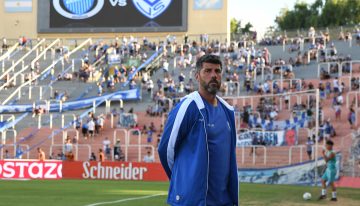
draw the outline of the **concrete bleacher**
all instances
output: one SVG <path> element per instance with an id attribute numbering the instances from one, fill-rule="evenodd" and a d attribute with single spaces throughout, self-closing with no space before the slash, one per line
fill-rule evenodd
<path id="1" fill-rule="evenodd" d="M 266 161 L 264 165 L 264 151 L 262 148 L 258 148 L 255 157 L 250 152 L 250 148 L 237 148 L 238 163 L 241 168 L 258 168 L 282 166 L 289 164 L 289 146 L 281 147 L 266 147 Z M 37 118 L 30 115 L 17 125 L 18 134 L 18 138 L 31 136 L 21 143 L 31 146 L 38 145 L 49 155 L 51 146 L 51 139 L 48 138 L 53 131 L 60 128 L 59 118 L 54 121 L 54 126 L 51 130 L 46 124 L 40 129 L 37 128 Z M 59 81 L 54 84 L 54 90 L 67 91 L 69 95 L 69 100 L 89 97 L 98 95 L 95 83 L 86 83 L 76 80 L 73 81 Z M 107 119 L 104 130 L 99 135 L 92 139 L 83 139 L 80 131 L 78 144 L 84 146 L 79 146 L 78 160 L 89 160 L 88 145 L 96 155 L 99 148 L 102 148 L 102 142 L 105 137 L 109 137 L 113 144 L 114 129 L 111 128 L 109 119 Z M 151 117 L 146 115 L 145 111 L 148 105 L 154 104 L 150 99 L 150 95 L 148 95 L 145 88 L 142 92 L 143 96 L 142 100 L 138 102 L 131 102 L 125 103 L 125 111 L 133 107 L 138 117 L 140 129 L 144 125 L 148 125 L 153 121 L 158 129 L 162 121 L 161 117 Z M 348 124 L 344 125 L 344 123 L 347 118 L 347 110 L 345 106 L 342 107 L 342 122 L 333 122 L 337 135 L 334 139 L 337 150 L 345 150 L 349 146 L 350 142 L 341 138 L 347 138 L 351 132 Z M 311 64 L 294 68 L 296 78 L 303 78 L 317 85 L 319 81 L 315 76 L 317 69 L 317 63 L 313 61 Z M 339 53 L 350 54 L 353 59 L 360 59 L 360 48 L 355 46 L 351 47 L 346 42 L 334 41 Z M 287 59 L 297 54 L 293 53 L 284 52 L 282 46 L 267 46 L 270 52 L 273 60 L 280 58 Z M 183 68 L 185 69 L 174 68 L 172 63 L 174 59 L 170 57 L 168 59 L 170 64 L 169 73 L 172 73 L 175 80 L 181 71 L 187 76 L 186 83 L 188 80 L 192 68 Z M 308 160 L 305 149 L 303 149 L 301 158 L 300 149 L 295 148 L 292 152 L 291 158 L 291 163 L 296 163 Z M 139 161 L 139 149 L 135 146 L 128 149 L 128 161 Z M 140 159 L 142 160 L 147 151 L 146 147 L 146 134 L 142 134 L 141 145 L 145 145 L 140 148 L 141 154 Z M 0 92 L 0 100 L 2 100 L 14 92 L 16 88 L 10 88 Z M 329 118 L 334 119 L 334 112 L 330 106 L 324 108 L 325 119 Z M 156 81 L 158 78 L 162 79 L 164 75 L 163 70 L 157 70 L 152 77 L 156 88 Z M 41 61 L 41 68 L 45 68 L 52 63 L 51 55 L 49 52 L 47 60 Z M 36 148 L 29 151 L 30 158 L 37 158 Z M 51 82 L 48 76 L 44 81 L 39 81 L 38 85 L 47 85 Z M 62 144 L 62 134 L 55 136 L 56 144 Z M 156 148 L 157 136 L 160 133 L 153 134 L 153 143 L 150 145 Z M 280 118 L 288 118 L 289 112 L 283 110 L 280 114 Z M 96 114 L 105 113 L 105 109 L 102 107 L 97 108 Z M 35 101 L 37 97 L 33 100 L 29 100 L 21 99 L 18 103 L 27 103 Z M 56 155 L 60 150 L 61 146 L 54 146 L 53 151 Z M 323 101 L 323 105 L 331 105 L 331 98 Z M 302 135 L 299 141 L 304 144 L 306 136 Z M 61 66 L 56 66 L 56 74 L 62 70 Z M 85 110 L 80 111 L 74 111 L 68 113 L 80 114 Z M 155 151 L 155 160 L 158 161 L 158 155 Z M 77 52 L 74 56 L 80 56 L 81 52 Z M 117 85 L 116 90 L 124 89 Z M 136 140 L 132 139 L 133 144 L 137 144 Z M 8 151 L 12 152 L 11 147 Z"/>

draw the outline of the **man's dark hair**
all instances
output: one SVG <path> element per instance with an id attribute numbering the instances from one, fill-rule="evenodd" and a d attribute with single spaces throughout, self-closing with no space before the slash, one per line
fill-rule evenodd
<path id="1" fill-rule="evenodd" d="M 328 145 L 333 146 L 334 144 L 335 143 L 331 140 L 327 140 L 326 143 Z"/>
<path id="2" fill-rule="evenodd" d="M 210 54 L 205 54 L 207 55 L 204 55 L 197 60 L 196 67 L 196 72 L 198 72 L 202 69 L 203 63 L 206 63 L 219 64 L 221 69 L 222 69 L 222 63 L 219 56 Z"/>

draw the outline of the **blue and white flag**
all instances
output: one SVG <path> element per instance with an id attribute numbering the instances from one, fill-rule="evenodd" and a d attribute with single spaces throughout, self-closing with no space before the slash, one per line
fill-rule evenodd
<path id="1" fill-rule="evenodd" d="M 5 0 L 4 2 L 4 6 L 5 12 L 11 13 L 22 12 L 32 12 L 32 0 Z"/>
<path id="2" fill-rule="evenodd" d="M 223 0 L 194 0 L 194 10 L 215 10 L 222 9 L 223 5 Z"/>

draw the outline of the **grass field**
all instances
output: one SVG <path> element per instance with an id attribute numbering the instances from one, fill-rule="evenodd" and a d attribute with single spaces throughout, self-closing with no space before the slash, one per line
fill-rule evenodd
<path id="1" fill-rule="evenodd" d="M 105 181 L 74 180 L 48 181 L 6 181 L 2 180 L 0 183 L 0 206 L 20 206 L 24 205 L 29 206 L 86 206 L 109 205 L 134 206 L 160 206 L 165 205 L 168 183 L 155 182 Z M 240 205 L 271 205 L 275 206 L 302 205 L 328 205 L 326 204 L 346 206 L 360 205 L 360 190 L 348 189 L 338 189 L 339 202 L 335 203 L 326 200 L 319 202 L 315 200 L 319 193 L 319 188 L 296 186 L 264 185 L 253 184 L 240 184 Z M 314 198 L 310 201 L 305 201 L 301 198 L 304 192 L 311 192 Z"/>

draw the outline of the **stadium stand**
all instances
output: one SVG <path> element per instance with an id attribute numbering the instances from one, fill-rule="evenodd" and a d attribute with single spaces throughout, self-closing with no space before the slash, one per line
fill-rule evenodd
<path id="1" fill-rule="evenodd" d="M 315 122 L 315 93 L 306 90 L 320 89 L 320 125 L 319 142 L 329 137 L 335 141 L 336 151 L 341 151 L 344 159 L 342 170 L 347 173 L 356 172 L 347 170 L 358 160 L 357 136 L 359 97 L 360 48 L 354 39 L 351 45 L 348 41 L 333 39 L 326 41 L 324 35 L 313 39 L 295 37 L 273 44 L 266 38 L 258 45 L 250 41 L 243 40 L 229 43 L 220 41 L 210 36 L 208 41 L 195 41 L 198 37 L 187 39 L 187 45 L 181 37 L 172 38 L 152 44 L 145 39 L 141 42 L 139 38 L 120 39 L 53 40 L 49 39 L 33 40 L 31 49 L 27 44 L 19 47 L 16 43 L 3 54 L 1 61 L 3 70 L 0 87 L 0 98 L 3 106 L 32 105 L 32 111 L 13 110 L 1 115 L 1 124 L 3 143 L 0 147 L 2 158 L 6 147 L 12 158 L 37 158 L 35 148 L 41 146 L 48 157 L 66 159 L 70 150 L 75 156 L 75 160 L 89 160 L 92 152 L 97 152 L 99 148 L 104 148 L 108 160 L 142 161 L 149 150 L 154 156 L 155 161 L 159 161 L 156 149 L 168 111 L 185 95 L 197 87 L 193 77 L 196 58 L 205 53 L 212 53 L 220 55 L 224 61 L 223 85 L 221 95 L 235 106 L 239 136 L 239 143 L 237 151 L 239 168 L 268 168 L 304 162 L 309 159 L 306 145 L 309 137 L 313 138 Z M 282 134 L 287 141 L 279 142 L 273 138 L 253 138 L 256 131 L 274 133 L 280 129 L 285 130 L 287 134 Z M 139 100 L 129 100 L 117 98 L 109 102 L 107 97 L 136 88 Z M 59 106 L 74 102 L 83 102 L 90 98 L 96 98 L 84 108 L 68 109 Z M 92 136 L 83 132 L 92 120 L 99 132 Z M 6 128 L 7 123 L 16 122 L 14 126 Z M 104 143 L 106 136 L 110 142 Z M 352 150 L 347 149 L 353 144 Z M 352 125 L 347 122 L 350 118 Z"/>

